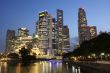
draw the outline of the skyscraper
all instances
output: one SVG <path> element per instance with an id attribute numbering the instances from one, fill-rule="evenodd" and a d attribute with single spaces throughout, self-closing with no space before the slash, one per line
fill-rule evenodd
<path id="1" fill-rule="evenodd" d="M 6 36 L 6 48 L 5 52 L 7 53 L 11 51 L 13 49 L 15 36 L 15 31 L 13 30 L 9 30 L 8 28 Z"/>
<path id="2" fill-rule="evenodd" d="M 57 23 L 58 35 L 58 49 L 62 49 L 63 45 L 63 40 L 62 36 L 63 36 L 62 32 L 63 28 L 63 10 L 57 9 Z"/>
<path id="3" fill-rule="evenodd" d="M 86 13 L 84 9 L 85 8 L 79 8 L 78 17 L 78 24 L 79 28 L 81 26 L 87 26 L 87 24 Z"/>
<path id="4" fill-rule="evenodd" d="M 86 13 L 84 9 L 83 8 L 79 8 L 78 17 L 78 29 L 79 39 L 79 43 L 80 45 L 83 41 L 92 39 L 92 38 L 96 37 L 97 33 L 96 34 L 97 30 L 96 32 L 96 26 L 88 26 L 86 17 Z"/>
<path id="5" fill-rule="evenodd" d="M 69 33 L 69 29 L 67 25 L 64 25 L 63 28 L 63 50 L 68 51 L 70 47 L 70 40 Z"/>
<path id="6" fill-rule="evenodd" d="M 85 10 L 83 8 L 79 8 L 78 17 L 78 28 L 79 40 L 79 44 L 81 44 L 84 40 L 88 40 L 89 39 L 88 34 L 89 32 L 87 31 L 89 31 L 87 26 L 87 22 Z"/>
<path id="7" fill-rule="evenodd" d="M 29 35 L 29 30 L 26 28 L 19 28 L 18 31 L 18 36 L 23 36 L 21 37 L 25 36 L 24 37 Z"/>
<path id="8" fill-rule="evenodd" d="M 23 47 L 28 48 L 26 49 L 32 49 L 32 47 L 30 48 L 29 45 L 32 44 L 32 36 L 30 36 L 28 32 L 30 31 L 26 28 L 19 28 L 18 31 L 17 35 L 15 37 L 14 42 L 14 46 L 12 51 L 10 52 L 14 52 L 19 53 L 19 50 Z"/>
<path id="9" fill-rule="evenodd" d="M 58 27 L 62 27 L 63 25 L 63 10 L 57 9 L 57 19 Z"/>
<path id="10" fill-rule="evenodd" d="M 57 39 L 56 34 L 57 34 L 56 27 L 56 20 L 52 18 L 52 17 L 47 11 L 43 11 L 39 13 L 39 20 L 37 21 L 36 34 L 37 34 L 39 39 L 38 38 L 39 44 L 38 42 L 39 46 L 38 45 L 39 49 L 42 49 L 43 50 L 45 54 L 51 54 L 53 50 L 54 49 L 58 48 L 56 46 L 56 37 Z"/>
<path id="11" fill-rule="evenodd" d="M 79 43 L 80 45 L 83 41 L 88 40 L 89 40 L 91 35 L 89 31 L 90 31 L 90 27 L 88 26 L 80 26 L 79 33 Z"/>

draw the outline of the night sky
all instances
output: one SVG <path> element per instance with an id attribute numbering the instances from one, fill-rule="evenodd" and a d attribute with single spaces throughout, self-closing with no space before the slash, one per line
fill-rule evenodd
<path id="1" fill-rule="evenodd" d="M 77 30 L 78 31 L 77 27 L 78 23 L 77 24 L 78 18 L 78 8 L 81 7 L 85 9 L 88 22 L 88 25 L 92 25 L 97 27 L 97 31 L 99 32 L 100 30 L 105 31 L 106 31 L 110 32 L 110 0 L 0 0 L 0 51 L 2 52 L 5 48 L 5 40 L 7 28 L 8 29 L 16 30 L 21 27 L 26 27 L 30 30 L 30 34 L 34 33 L 35 31 L 35 24 L 38 19 L 38 13 L 44 10 L 47 10 L 52 16 L 56 18 L 56 9 L 62 9 L 64 12 L 64 25 L 68 25 L 70 30 L 70 38 L 73 38 L 78 36 Z"/>

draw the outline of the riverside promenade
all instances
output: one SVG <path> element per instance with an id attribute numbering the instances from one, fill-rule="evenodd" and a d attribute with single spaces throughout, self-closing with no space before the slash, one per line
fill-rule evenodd
<path id="1" fill-rule="evenodd" d="M 74 65 L 80 66 L 83 73 L 85 72 L 90 73 L 110 73 L 110 61 L 75 61 L 77 62 L 73 62 L 73 66 Z"/>

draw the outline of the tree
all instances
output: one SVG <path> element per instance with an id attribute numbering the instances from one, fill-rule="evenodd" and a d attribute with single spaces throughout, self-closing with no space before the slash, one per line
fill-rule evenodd
<path id="1" fill-rule="evenodd" d="M 96 54 L 96 56 L 98 56 L 102 53 L 109 54 L 110 56 L 110 35 L 106 33 L 103 33 L 97 36 L 97 37 L 87 41 L 82 42 L 82 45 L 81 43 L 79 48 L 78 46 L 72 53 L 70 52 L 64 55 L 64 56 L 68 57 L 72 56 L 70 55 L 71 53 L 72 55 L 73 56 L 77 56 L 75 57 L 80 56 L 86 57 L 92 54 Z"/>
<path id="2" fill-rule="evenodd" d="M 9 58 L 19 58 L 19 55 L 16 53 L 11 53 L 6 56 Z"/>
<path id="3" fill-rule="evenodd" d="M 28 57 L 29 54 L 30 56 L 30 50 L 25 48 L 24 46 L 23 49 L 22 47 L 20 51 L 19 49 L 19 52 L 21 56 L 22 59 L 24 59 Z"/>
<path id="4" fill-rule="evenodd" d="M 36 56 L 34 55 L 30 55 L 30 51 L 31 53 L 30 49 L 26 49 L 24 46 L 23 49 L 22 47 L 20 51 L 19 49 L 19 52 L 23 61 L 28 61 L 37 59 L 36 58 Z"/>

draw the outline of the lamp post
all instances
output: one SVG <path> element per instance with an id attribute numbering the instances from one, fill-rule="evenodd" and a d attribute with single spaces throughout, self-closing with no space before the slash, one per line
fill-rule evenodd
<path id="1" fill-rule="evenodd" d="M 102 60 L 104 55 L 106 54 L 104 53 L 99 54 L 101 55 L 101 60 Z"/>

